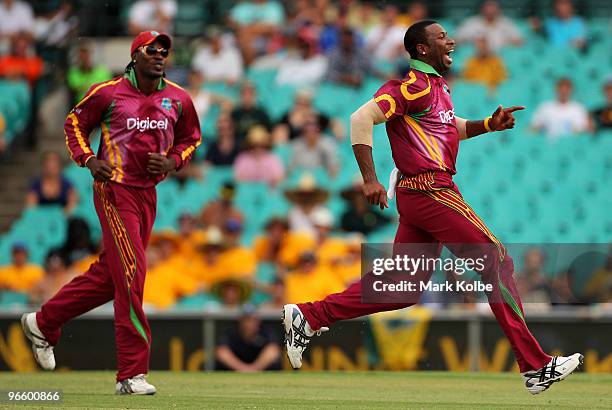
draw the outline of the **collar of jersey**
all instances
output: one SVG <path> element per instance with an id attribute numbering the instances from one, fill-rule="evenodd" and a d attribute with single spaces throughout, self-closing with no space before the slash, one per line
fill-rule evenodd
<path id="1" fill-rule="evenodd" d="M 426 63 L 422 61 L 414 59 L 412 59 L 410 63 L 411 68 L 415 69 L 422 72 L 440 77 L 441 76 L 433 67 Z"/>
<path id="2" fill-rule="evenodd" d="M 135 69 L 131 68 L 133 69 L 129 69 L 125 74 L 124 77 L 128 79 L 133 86 L 139 90 L 135 73 Z M 165 88 L 166 87 L 166 83 L 163 77 L 162 77 L 158 85 L 157 90 L 161 90 Z"/>

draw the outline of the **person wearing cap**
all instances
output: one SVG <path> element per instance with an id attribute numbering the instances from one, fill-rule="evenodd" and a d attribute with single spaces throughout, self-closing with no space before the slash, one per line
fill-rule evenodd
<path id="1" fill-rule="evenodd" d="M 145 253 L 155 218 L 156 208 L 156 187 L 171 171 L 179 170 L 188 164 L 201 139 L 199 121 L 192 102 L 187 92 L 164 77 L 164 70 L 172 41 L 168 35 L 154 31 L 145 31 L 134 38 L 130 49 L 131 60 L 123 76 L 92 86 L 83 99 L 70 111 L 64 126 L 66 141 L 71 158 L 80 166 L 89 168 L 94 180 L 94 204 L 101 224 L 103 247 L 100 257 L 85 273 L 73 279 L 35 313 L 24 314 L 22 324 L 27 337 L 32 340 L 35 358 L 42 368 L 49 370 L 55 369 L 54 347 L 59 342 L 61 328 L 67 321 L 114 299 L 117 360 L 116 393 L 121 394 L 154 394 L 157 389 L 144 380 L 149 367 L 151 332 L 142 306 L 146 267 Z M 96 126 L 101 126 L 102 134 L 100 147 L 96 156 L 90 146 L 89 135 Z"/>
<path id="2" fill-rule="evenodd" d="M 0 266 L 0 289 L 6 289 L 19 292 L 29 292 L 44 276 L 44 271 L 40 266 L 28 262 L 29 255 L 27 245 L 22 242 L 15 242 L 12 247 L 12 260 L 10 265 Z"/>
<path id="3" fill-rule="evenodd" d="M 330 235 L 334 227 L 334 216 L 327 208 L 320 208 L 311 213 L 311 220 L 315 229 L 315 250 L 317 258 L 321 263 L 334 267 L 347 253 L 346 243 L 343 239 Z"/>
<path id="4" fill-rule="evenodd" d="M 289 202 L 293 204 L 288 215 L 288 219 L 290 230 L 294 232 L 302 232 L 310 235 L 316 238 L 316 231 L 311 217 L 318 209 L 325 209 L 324 204 L 329 197 L 329 192 L 318 185 L 316 180 L 312 174 L 308 173 L 304 173 L 300 178 L 296 186 L 292 188 L 286 189 L 284 193 Z"/>
<path id="5" fill-rule="evenodd" d="M 283 179 L 285 174 L 283 162 L 276 154 L 271 151 L 271 142 L 270 135 L 266 128 L 262 126 L 256 125 L 250 129 L 247 135 L 247 149 L 238 155 L 234 164 L 234 173 L 237 181 L 246 182 L 262 182 L 275 187 Z"/>

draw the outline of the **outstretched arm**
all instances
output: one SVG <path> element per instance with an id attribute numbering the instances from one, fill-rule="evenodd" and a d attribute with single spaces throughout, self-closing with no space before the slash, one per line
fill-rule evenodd
<path id="1" fill-rule="evenodd" d="M 507 108 L 503 108 L 500 104 L 495 112 L 489 117 L 483 120 L 473 121 L 469 121 L 459 117 L 455 117 L 457 127 L 461 140 L 466 139 L 489 132 L 506 130 L 514 128 L 515 120 L 513 112 L 525 109 L 525 106 L 514 106 Z"/>
<path id="2" fill-rule="evenodd" d="M 382 111 L 374 100 L 370 100 L 351 115 L 350 121 L 351 125 L 350 136 L 354 154 L 359 166 L 364 181 L 363 192 L 370 204 L 375 205 L 379 205 L 381 209 L 388 207 L 386 189 L 378 180 L 376 174 L 372 154 L 372 140 L 373 126 L 385 122 L 387 119 Z"/>

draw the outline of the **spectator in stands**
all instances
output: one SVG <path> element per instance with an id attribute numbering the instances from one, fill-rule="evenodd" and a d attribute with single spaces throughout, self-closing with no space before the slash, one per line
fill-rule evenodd
<path id="1" fill-rule="evenodd" d="M 34 30 L 34 17 L 32 7 L 28 2 L 20 0 L 2 0 L 0 3 L 0 43 L 6 38 L 25 33 L 28 35 L 32 34 Z M 0 54 L 3 54 L 2 51 L 0 46 Z"/>
<path id="2" fill-rule="evenodd" d="M 271 140 L 269 132 L 262 126 L 256 125 L 250 129 L 247 138 L 247 143 L 246 150 L 239 154 L 234 164 L 234 173 L 236 181 L 245 182 L 263 182 L 273 187 L 280 183 L 284 177 L 285 173 L 283 162 L 278 156 L 271 151 Z"/>
<path id="3" fill-rule="evenodd" d="M 583 289 L 583 294 L 586 300 L 590 301 L 592 303 L 612 303 L 612 245 L 609 249 L 607 257 L 603 266 L 595 270 Z"/>
<path id="4" fill-rule="evenodd" d="M 293 106 L 279 121 L 274 128 L 273 133 L 273 139 L 276 144 L 283 143 L 298 138 L 303 132 L 304 126 L 310 119 L 315 118 L 318 123 L 320 129 L 324 131 L 329 131 L 339 140 L 345 137 L 345 131 L 343 126 L 337 119 L 331 119 L 326 115 L 317 111 L 314 107 L 312 100 L 313 98 L 312 91 L 305 89 L 301 89 L 296 92 Z"/>
<path id="5" fill-rule="evenodd" d="M 78 203 L 78 194 L 68 179 L 63 176 L 62 171 L 62 161 L 58 153 L 52 151 L 44 153 L 43 158 L 42 171 L 41 176 L 34 179 L 30 185 L 30 189 L 26 197 L 26 207 L 50 205 L 58 205 L 64 208 L 65 214 L 70 215 Z"/>
<path id="6" fill-rule="evenodd" d="M 66 48 L 69 44 L 70 40 L 77 34 L 78 22 L 78 18 L 76 15 L 73 0 L 62 0 L 58 7 L 53 7 L 48 13 L 36 19 L 36 40 L 49 47 Z"/>
<path id="7" fill-rule="evenodd" d="M 174 26 L 174 21 L 177 11 L 177 4 L 175 0 L 138 0 L 131 5 L 129 12 L 128 31 L 130 35 L 136 35 L 143 31 L 152 30 L 172 34 Z"/>
<path id="8" fill-rule="evenodd" d="M 203 88 L 204 79 L 199 71 L 191 70 L 188 75 L 188 79 L 187 90 L 191 97 L 197 114 L 200 121 L 203 121 L 207 116 L 210 109 L 213 105 L 217 105 L 221 107 L 221 112 L 230 112 L 232 108 L 232 101 L 228 98 L 211 92 Z"/>
<path id="9" fill-rule="evenodd" d="M 220 263 L 222 267 L 221 275 L 212 280 L 212 292 L 216 293 L 224 306 L 235 306 L 245 302 L 249 297 L 252 291 L 253 281 L 257 266 L 257 262 L 255 252 L 250 248 L 246 247 L 241 244 L 241 237 L 243 230 L 243 225 L 241 221 L 233 219 L 228 219 L 223 228 L 223 236 L 225 240 L 225 248 L 220 257 Z"/>
<path id="10" fill-rule="evenodd" d="M 548 274 L 544 271 L 545 265 L 545 256 L 541 249 L 537 248 L 532 248 L 525 251 L 524 258 L 523 269 L 517 273 L 516 278 L 517 288 L 524 302 L 529 304 L 529 308 L 544 309 L 550 308 L 551 298 L 551 285 Z"/>
<path id="11" fill-rule="evenodd" d="M 80 218 L 70 218 L 68 222 L 66 239 L 63 245 L 59 248 L 53 251 L 56 254 L 62 258 L 66 266 L 70 266 L 74 263 L 84 258 L 88 257 L 97 253 L 97 249 L 91 238 L 91 234 L 90 229 L 86 221 Z"/>
<path id="12" fill-rule="evenodd" d="M 35 54 L 35 51 L 31 43 L 30 37 L 22 33 L 22 34 L 13 36 L 11 42 L 11 52 L 0 57 L 0 77 L 4 77 L 13 80 L 23 79 L 28 81 L 31 87 L 33 87 L 42 74 L 44 66 L 43 60 Z"/>
<path id="13" fill-rule="evenodd" d="M 305 27 L 313 28 L 317 33 L 322 29 L 325 23 L 325 10 L 327 6 L 328 0 L 319 0 L 315 2 L 311 0 L 298 0 L 288 3 L 290 18 L 290 26 L 292 30 L 297 31 Z"/>
<path id="14" fill-rule="evenodd" d="M 573 82 L 568 78 L 560 78 L 557 82 L 556 88 L 557 94 L 557 99 L 541 103 L 533 115 L 531 124 L 534 129 L 543 131 L 552 140 L 575 133 L 585 132 L 590 129 L 589 117 L 586 109 L 581 103 L 571 100 L 573 89 Z"/>
<path id="15" fill-rule="evenodd" d="M 235 185 L 231 182 L 225 182 L 220 190 L 220 195 L 218 199 L 212 201 L 205 206 L 200 215 L 200 220 L 204 228 L 208 228 L 213 226 L 222 229 L 228 220 L 232 219 L 233 220 L 243 221 L 242 213 L 235 207 L 233 203 L 235 195 Z"/>
<path id="16" fill-rule="evenodd" d="M 28 262 L 29 253 L 27 246 L 24 242 L 14 242 L 11 252 L 12 260 L 10 265 L 0 266 L 0 290 L 5 289 L 20 292 L 30 292 L 37 283 L 42 280 L 44 273 L 43 269 L 39 266 Z"/>
<path id="17" fill-rule="evenodd" d="M 552 45 L 559 47 L 572 46 L 582 50 L 586 44 L 586 26 L 582 18 L 575 15 L 573 5 L 571 0 L 555 0 L 554 5 L 554 16 L 545 20 L 544 27 L 545 33 Z"/>
<path id="18" fill-rule="evenodd" d="M 267 222 L 264 233 L 256 238 L 253 246 L 258 262 L 271 263 L 275 263 L 280 270 L 289 267 L 293 268 L 297 264 L 299 256 L 304 250 L 311 250 L 315 248 L 315 244 L 314 239 L 311 235 L 299 232 L 293 232 L 289 230 L 289 224 L 286 219 L 278 217 L 273 217 Z"/>
<path id="19" fill-rule="evenodd" d="M 610 76 L 606 82 L 603 87 L 603 91 L 605 95 L 606 102 L 604 106 L 600 107 L 593 111 L 592 115 L 593 115 L 595 126 L 596 124 L 597 129 L 608 129 L 612 128 L 612 76 Z"/>
<path id="20" fill-rule="evenodd" d="M 292 170 L 301 168 L 308 169 L 322 168 L 326 169 L 329 175 L 333 177 L 337 174 L 338 166 L 336 152 L 336 143 L 332 138 L 322 134 L 319 123 L 315 117 L 311 116 L 304 125 L 302 135 L 291 142 L 291 160 L 290 165 Z"/>
<path id="21" fill-rule="evenodd" d="M 272 310 L 276 310 L 281 308 L 287 303 L 285 297 L 286 291 L 284 281 L 280 276 L 276 276 L 271 283 L 263 287 L 265 291 L 268 294 L 270 299 L 266 302 L 265 302 L 258 306 L 263 310 L 267 309 Z"/>
<path id="22" fill-rule="evenodd" d="M 348 236 L 345 240 L 345 251 L 342 256 L 336 263 L 334 266 L 334 271 L 342 283 L 346 286 L 359 279 L 361 275 L 361 246 L 366 240 L 364 236 L 358 233 L 355 233 Z"/>
<path id="23" fill-rule="evenodd" d="M 166 309 L 174 305 L 180 297 L 187 296 L 196 293 L 200 286 L 188 272 L 185 268 L 185 264 L 186 260 L 178 253 L 179 249 L 178 244 L 173 236 L 168 234 L 157 234 L 153 239 L 146 251 L 147 255 L 147 278 L 145 283 L 144 292 L 143 303 L 158 309 Z M 176 275 L 179 271 L 182 275 Z"/>
<path id="24" fill-rule="evenodd" d="M 423 20 L 427 18 L 429 14 L 426 2 L 418 1 L 414 1 L 410 3 L 410 4 L 406 13 L 401 14 L 398 19 L 398 21 L 402 26 L 408 27 L 414 23 L 418 21 Z"/>
<path id="25" fill-rule="evenodd" d="M 177 245 L 179 249 L 179 252 L 183 257 L 191 259 L 198 254 L 198 244 L 202 242 L 206 235 L 204 231 L 198 228 L 197 224 L 198 222 L 195 216 L 187 212 L 183 212 L 178 218 L 178 231 L 176 237 Z"/>
<path id="26" fill-rule="evenodd" d="M 342 32 L 346 30 L 351 30 L 351 29 L 346 12 L 342 11 L 337 14 L 337 18 L 331 15 L 326 16 L 327 22 L 319 36 L 319 46 L 322 52 L 328 54 L 332 51 L 338 49 L 340 45 Z M 354 36 L 355 44 L 357 48 L 363 47 L 364 43 L 364 39 L 360 32 L 353 32 Z"/>
<path id="27" fill-rule="evenodd" d="M 371 64 L 369 56 L 363 50 L 355 45 L 355 38 L 353 30 L 348 28 L 341 31 L 339 47 L 330 52 L 329 57 L 329 64 L 326 76 L 326 80 L 339 84 L 356 87 L 360 87 L 366 75 L 370 73 L 376 73 Z"/>
<path id="28" fill-rule="evenodd" d="M 399 13 L 399 9 L 397 5 L 389 4 L 384 7 L 381 23 L 373 27 L 369 32 L 366 38 L 366 47 L 370 56 L 377 60 L 393 61 L 402 56 L 405 51 L 403 42 L 407 27 L 399 23 L 398 19 Z"/>
<path id="29" fill-rule="evenodd" d="M 321 300 L 330 294 L 338 292 L 343 289 L 343 283 L 334 273 L 332 269 L 328 265 L 319 263 L 314 252 L 304 252 L 300 257 L 298 267 L 286 275 L 284 279 L 286 292 L 285 299 L 298 303 L 313 300 Z"/>
<path id="30" fill-rule="evenodd" d="M 234 124 L 232 118 L 227 114 L 221 114 L 218 118 L 216 123 L 217 133 L 216 139 L 208 144 L 208 149 L 204 158 L 205 162 L 215 166 L 232 166 L 238 155 L 240 147 L 235 132 Z"/>
<path id="31" fill-rule="evenodd" d="M 275 51 L 278 46 L 274 41 L 279 39 L 279 30 L 282 26 L 285 20 L 285 14 L 282 6 L 279 1 L 271 0 L 246 0 L 238 3 L 230 10 L 229 17 L 230 23 L 237 31 L 238 43 L 242 51 L 245 63 L 249 65 L 257 55 Z"/>
<path id="32" fill-rule="evenodd" d="M 281 370 L 280 357 L 281 353 L 278 341 L 274 336 L 273 332 L 269 332 L 262 327 L 261 320 L 252 306 L 244 306 L 237 327 L 229 331 L 221 341 L 216 350 L 216 370 L 230 370 L 242 372 L 252 372 L 268 370 Z"/>
<path id="33" fill-rule="evenodd" d="M 44 264 L 45 270 L 45 274 L 41 280 L 33 287 L 30 293 L 30 300 L 35 305 L 40 305 L 48 300 L 60 290 L 60 288 L 77 276 L 77 273 L 70 271 L 64 263 L 61 256 L 52 252 L 47 257 Z"/>
<path id="34" fill-rule="evenodd" d="M 258 105 L 257 100 L 257 91 L 254 85 L 249 82 L 243 82 L 240 93 L 240 103 L 232 110 L 231 117 L 235 126 L 236 133 L 239 139 L 243 140 L 246 136 L 249 130 L 255 125 L 262 125 L 268 129 L 271 127 L 271 122 L 269 117 L 265 110 Z"/>
<path id="35" fill-rule="evenodd" d="M 315 247 L 314 249 L 317 259 L 320 263 L 329 265 L 335 267 L 346 254 L 346 245 L 343 239 L 331 235 L 335 223 L 333 214 L 326 208 L 318 208 L 310 216 L 315 232 Z"/>
<path id="36" fill-rule="evenodd" d="M 316 86 L 324 77 L 326 73 L 328 65 L 327 57 L 318 52 L 317 41 L 316 35 L 312 29 L 303 28 L 294 36 L 290 37 L 290 47 L 288 47 L 287 53 L 281 60 L 276 78 L 276 83 L 280 85 L 305 86 Z"/>
<path id="37" fill-rule="evenodd" d="M 459 42 L 473 42 L 482 37 L 487 38 L 490 47 L 493 51 L 497 51 L 505 46 L 522 44 L 523 40 L 520 32 L 512 20 L 502 15 L 498 1 L 488 0 L 483 2 L 480 15 L 468 18 L 457 30 L 456 40 Z"/>
<path id="38" fill-rule="evenodd" d="M 78 55 L 77 64 L 70 67 L 67 76 L 67 82 L 71 97 L 71 101 L 76 104 L 84 97 L 86 93 L 93 84 L 102 82 L 111 78 L 112 74 L 106 66 L 102 65 L 95 65 L 92 58 L 92 44 L 85 42 L 80 42 L 78 50 Z"/>
<path id="39" fill-rule="evenodd" d="M 341 195 L 349 204 L 348 208 L 343 214 L 341 220 L 341 227 L 344 232 L 357 232 L 366 235 L 376 230 L 390 222 L 390 218 L 384 214 L 378 211 L 370 205 L 360 189 L 363 181 L 360 177 L 352 186 L 342 191 Z"/>
<path id="40" fill-rule="evenodd" d="M 327 200 L 330 192 L 318 186 L 314 177 L 308 173 L 304 173 L 298 181 L 297 187 L 285 190 L 285 196 L 293 205 L 288 214 L 288 219 L 290 230 L 296 232 L 300 232 L 311 235 L 312 238 L 316 237 L 316 231 L 312 219 L 312 215 L 321 208 L 326 209 L 323 205 Z"/>
<path id="41" fill-rule="evenodd" d="M 4 115 L 0 111 L 0 155 L 2 155 L 5 151 L 7 147 L 6 130 L 6 123 Z"/>
<path id="42" fill-rule="evenodd" d="M 205 232 L 203 241 L 199 242 L 197 246 L 199 253 L 194 259 L 193 264 L 186 272 L 195 280 L 198 285 L 208 290 L 212 284 L 220 278 L 224 278 L 224 270 L 223 261 L 221 256 L 226 247 L 226 242 L 220 229 L 215 226 L 211 226 Z"/>
<path id="43" fill-rule="evenodd" d="M 487 86 L 490 91 L 494 91 L 499 84 L 507 79 L 507 75 L 506 68 L 502 59 L 491 51 L 486 38 L 482 37 L 475 40 L 476 50 L 476 54 L 468 59 L 465 64 L 463 76 L 466 81 L 481 83 Z"/>
<path id="44" fill-rule="evenodd" d="M 192 62 L 192 69 L 198 71 L 203 77 L 204 81 L 211 82 L 225 82 L 232 85 L 238 82 L 241 78 L 243 74 L 243 64 L 242 57 L 239 50 L 234 44 L 234 38 L 224 34 L 219 27 L 213 26 L 208 29 L 206 34 L 207 44 L 198 48 L 195 52 Z"/>

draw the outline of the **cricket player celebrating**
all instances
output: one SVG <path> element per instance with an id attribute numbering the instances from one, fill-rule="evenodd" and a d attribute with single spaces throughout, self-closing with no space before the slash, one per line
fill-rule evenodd
<path id="1" fill-rule="evenodd" d="M 452 179 L 460 141 L 485 133 L 513 128 L 515 120 L 512 113 L 525 107 L 497 108 L 491 117 L 478 121 L 469 121 L 455 116 L 449 87 L 441 74 L 450 68 L 455 44 L 441 25 L 431 20 L 416 22 L 405 33 L 404 44 L 411 57 L 411 68 L 405 79 L 387 81 L 376 93 L 373 98 L 351 115 L 351 143 L 364 180 L 363 192 L 371 204 L 387 207 L 387 190 L 377 179 L 372 158 L 372 134 L 374 125 L 385 122 L 394 160 L 400 175 L 395 188 L 400 219 L 394 243 L 406 243 L 447 245 L 456 256 L 463 257 L 464 247 L 460 244 L 490 244 L 495 253 L 488 258 L 488 265 L 480 274 L 486 282 L 493 285 L 493 291 L 487 294 L 492 311 L 510 342 L 527 389 L 533 394 L 538 394 L 570 374 L 582 363 L 583 356 L 577 353 L 568 357 L 552 357 L 544 352 L 527 327 L 521 303 L 513 278 L 513 262 L 503 246 L 463 199 Z M 414 303 L 363 303 L 362 298 L 362 282 L 358 281 L 349 286 L 345 291 L 327 296 L 323 301 L 284 305 L 283 316 L 287 353 L 292 366 L 298 369 L 302 363 L 302 355 L 312 337 L 337 321 L 410 306 Z"/>
<path id="2" fill-rule="evenodd" d="M 144 379 L 148 371 L 151 339 L 150 329 L 142 307 L 146 267 L 145 252 L 154 222 L 156 210 L 156 184 L 163 180 L 169 172 L 184 167 L 201 141 L 199 121 L 192 102 L 187 92 L 164 77 L 164 69 L 171 46 L 171 37 L 154 31 L 139 33 L 131 45 L 131 61 L 122 77 L 94 85 L 69 114 L 64 125 L 67 146 L 71 157 L 78 165 L 89 168 L 94 180 L 94 203 L 102 228 L 103 249 L 97 261 L 91 265 L 88 271 L 69 282 L 37 312 L 26 314 L 21 318 L 25 334 L 31 341 L 35 358 L 43 369 L 51 370 L 55 368 L 53 348 L 59 341 L 61 328 L 67 321 L 114 299 L 115 332 L 118 368 L 116 394 L 154 394 L 157 390 Z M 95 126 L 101 126 L 102 136 L 97 155 L 92 152 L 88 137 Z"/>

